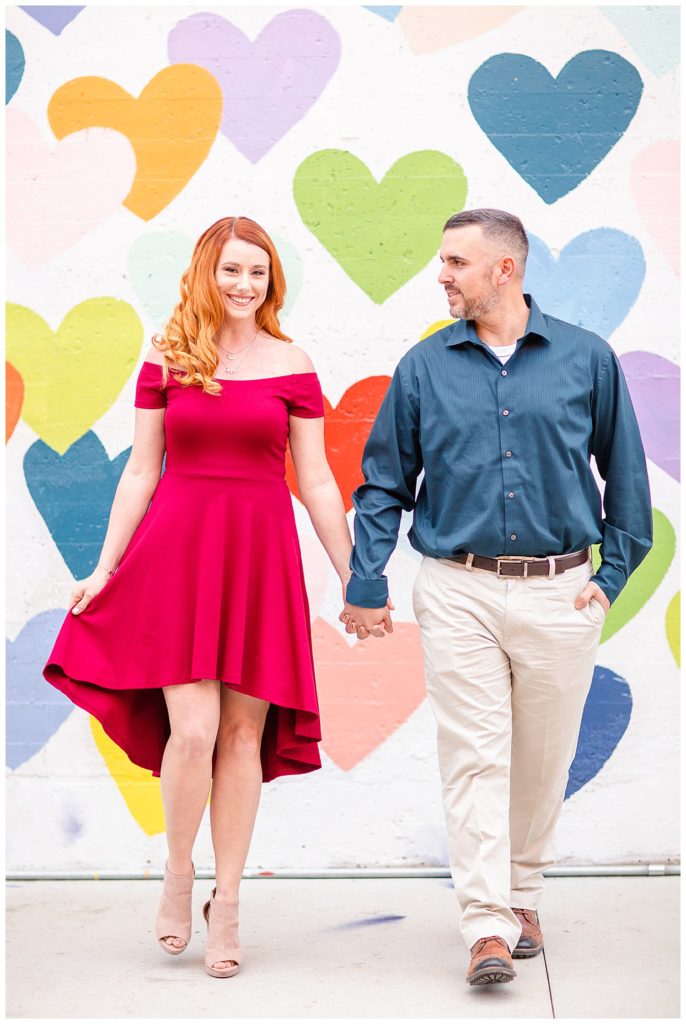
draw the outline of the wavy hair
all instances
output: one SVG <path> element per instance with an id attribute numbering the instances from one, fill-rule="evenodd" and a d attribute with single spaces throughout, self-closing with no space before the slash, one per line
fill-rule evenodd
<path id="1" fill-rule="evenodd" d="M 286 283 L 282 265 L 273 242 L 264 229 L 254 221 L 245 217 L 225 217 L 212 224 L 196 242 L 190 264 L 180 280 L 180 297 L 163 332 L 152 337 L 153 346 L 163 353 L 163 380 L 166 385 L 171 363 L 186 372 L 177 378 L 182 385 L 199 384 L 207 393 L 221 394 L 221 385 L 213 379 L 218 363 L 216 340 L 225 319 L 225 307 L 215 280 L 215 273 L 222 249 L 228 238 L 237 238 L 255 245 L 267 252 L 270 258 L 269 281 L 266 298 L 256 312 L 256 326 L 275 338 L 288 342 L 292 341 L 280 328 L 278 314 L 283 305 L 286 291 Z"/>

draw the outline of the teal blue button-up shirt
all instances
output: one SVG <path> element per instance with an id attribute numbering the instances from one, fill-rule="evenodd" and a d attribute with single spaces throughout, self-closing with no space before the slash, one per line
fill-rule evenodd
<path id="1" fill-rule="evenodd" d="M 355 536 L 347 598 L 354 605 L 377 608 L 385 605 L 388 592 L 384 568 L 396 544 L 402 510 L 414 511 L 409 543 L 422 554 L 441 558 L 465 551 L 484 556 L 547 556 L 573 552 L 599 542 L 602 563 L 593 579 L 612 602 L 652 546 L 652 513 L 646 462 L 638 426 L 619 360 L 609 344 L 593 333 L 547 315 L 526 295 L 530 313 L 525 334 L 504 366 L 479 338 L 472 321 L 458 321 L 417 344 L 400 360 L 365 447 L 362 466 L 365 482 L 354 492 Z M 605 485 L 603 503 L 590 464 L 592 455 Z"/>

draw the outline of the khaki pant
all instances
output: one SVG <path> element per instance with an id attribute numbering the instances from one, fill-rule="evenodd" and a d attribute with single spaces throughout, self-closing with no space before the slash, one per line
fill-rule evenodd
<path id="1" fill-rule="evenodd" d="M 537 909 L 543 886 L 542 871 L 554 863 L 552 840 L 576 747 L 583 708 L 590 687 L 605 611 L 596 599 L 579 611 L 572 604 L 592 576 L 591 560 L 556 577 L 503 578 L 488 570 L 470 569 L 449 560 L 424 557 L 412 596 L 424 648 L 427 693 L 437 722 L 438 755 L 449 844 L 451 872 L 462 913 L 461 931 L 468 948 L 483 936 L 501 935 L 513 949 L 522 930 L 510 907 Z"/>

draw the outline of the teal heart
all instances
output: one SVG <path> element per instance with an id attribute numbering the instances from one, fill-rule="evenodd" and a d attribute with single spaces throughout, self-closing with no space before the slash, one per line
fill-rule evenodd
<path id="1" fill-rule="evenodd" d="M 623 135 L 635 114 L 643 91 L 643 82 L 635 67 L 618 54 L 603 50 L 590 50 L 576 54 L 562 69 L 556 78 L 538 61 L 524 54 L 501 53 L 489 58 L 473 74 L 468 87 L 468 99 L 473 115 L 488 138 L 517 172 L 549 205 L 577 188 L 604 158 Z"/>
<path id="2" fill-rule="evenodd" d="M 137 239 L 129 249 L 127 264 L 129 277 L 140 304 L 158 329 L 163 329 L 180 297 L 179 285 L 182 275 L 190 264 L 194 244 L 190 238 L 179 232 L 150 232 Z M 287 297 L 280 315 L 287 316 L 293 306 L 303 282 L 303 267 L 297 252 L 292 244 L 286 239 L 272 236 L 282 263 L 287 282 Z"/>
<path id="3" fill-rule="evenodd" d="M 315 152 L 298 167 L 294 181 L 294 198 L 303 222 L 347 274 L 374 302 L 381 304 L 426 266 L 440 247 L 443 225 L 450 216 L 463 208 L 467 192 L 467 180 L 461 166 L 443 152 L 428 150 L 409 153 L 397 160 L 379 183 L 365 164 L 350 152 L 332 149 Z"/>
<path id="4" fill-rule="evenodd" d="M 667 517 L 657 509 L 653 509 L 653 546 L 646 557 L 630 577 L 626 585 L 610 608 L 605 620 L 601 636 L 601 644 L 607 640 L 627 624 L 642 608 L 652 596 L 663 579 L 674 557 L 676 548 L 676 536 L 673 526 Z M 593 564 L 596 572 L 600 563 L 599 548 L 596 544 L 593 548 Z"/>
<path id="5" fill-rule="evenodd" d="M 19 87 L 21 81 L 25 70 L 25 58 L 23 49 L 18 39 L 8 30 L 6 30 L 6 104 L 9 103 Z"/>
<path id="6" fill-rule="evenodd" d="M 642 61 L 655 75 L 660 76 L 676 68 L 680 60 L 680 11 L 677 5 L 661 6 L 651 5 L 639 6 L 601 6 L 600 9 L 622 34 L 633 48 Z"/>

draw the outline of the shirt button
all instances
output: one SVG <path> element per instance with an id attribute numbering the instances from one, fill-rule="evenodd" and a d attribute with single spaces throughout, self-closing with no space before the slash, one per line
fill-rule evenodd
<path id="1" fill-rule="evenodd" d="M 513 457 L 512 456 L 512 452 L 508 450 L 505 454 L 507 458 Z"/>
<path id="2" fill-rule="evenodd" d="M 503 416 L 508 416 L 509 414 L 509 410 L 505 409 L 504 411 L 503 409 Z"/>
<path id="3" fill-rule="evenodd" d="M 503 376 L 507 376 L 508 374 L 508 373 L 504 368 L 501 372 L 502 377 Z"/>
<path id="4" fill-rule="evenodd" d="M 511 533 L 510 539 L 513 541 L 517 539 L 517 535 L 513 533 L 512 535 Z"/>
<path id="5" fill-rule="evenodd" d="M 514 498 L 515 494 L 514 492 L 509 492 L 508 497 L 511 498 L 509 499 Z"/>

